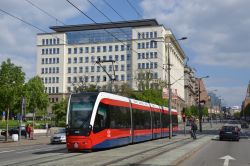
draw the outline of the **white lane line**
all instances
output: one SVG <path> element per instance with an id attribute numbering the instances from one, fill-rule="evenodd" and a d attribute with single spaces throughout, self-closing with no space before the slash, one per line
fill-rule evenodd
<path id="1" fill-rule="evenodd" d="M 15 151 L 17 150 L 10 150 L 8 151 L 0 151 L 0 155 L 2 153 L 6 153 Z"/>

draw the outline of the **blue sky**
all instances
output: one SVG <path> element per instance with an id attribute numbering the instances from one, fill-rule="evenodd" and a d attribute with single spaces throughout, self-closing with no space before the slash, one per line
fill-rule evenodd
<path id="1" fill-rule="evenodd" d="M 205 76 L 209 74 L 210 78 L 204 80 L 208 90 L 212 90 L 217 89 L 216 94 L 222 98 L 224 104 L 231 106 L 240 105 L 245 97 L 247 85 L 249 81 L 250 57 L 250 19 L 249 15 L 250 1 L 246 0 L 211 0 L 207 1 L 195 0 L 128 0 L 140 14 L 139 16 L 130 6 L 126 0 L 105 0 L 127 20 L 154 18 L 161 24 L 172 30 L 177 38 L 187 36 L 188 40 L 183 41 L 180 43 L 186 54 L 190 59 L 188 64 L 197 70 L 196 76 Z M 36 53 L 36 34 L 41 32 L 1 12 L 0 13 L 0 63 L 10 57 L 15 64 L 22 66 L 28 80 L 35 75 Z M 64 0 L 0 0 L 0 9 L 4 10 L 29 22 L 46 31 L 52 31 L 47 27 L 61 24 L 33 6 L 29 2 L 33 3 L 68 25 L 75 24 L 93 23 Z M 70 0 L 78 7 L 85 12 L 97 22 L 110 22 L 92 7 L 88 0 Z M 89 0 L 94 4 L 113 21 L 123 21 L 120 17 L 107 6 L 103 0 Z"/>

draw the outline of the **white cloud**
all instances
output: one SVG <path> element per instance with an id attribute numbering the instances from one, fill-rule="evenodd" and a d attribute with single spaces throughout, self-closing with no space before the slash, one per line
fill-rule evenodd
<path id="1" fill-rule="evenodd" d="M 36 63 L 36 34 L 42 32 L 24 23 L 5 14 L 0 11 L 0 62 L 4 61 L 9 57 L 14 63 L 23 67 L 23 71 L 25 72 L 27 77 L 29 78 L 35 75 Z M 58 25 L 62 25 L 54 19 L 48 16 L 24 0 L 0 0 L 0 9 L 2 9 L 9 13 L 18 17 L 42 29 L 47 32 L 50 32 L 49 26 Z M 52 0 L 28 0 L 62 21 L 65 22 L 69 19 L 73 19 L 79 16 L 79 12 L 69 4 L 65 1 L 57 0 L 50 1 Z M 75 4 L 81 9 L 86 11 L 89 7 L 86 1 L 82 1 L 70 0 Z"/>
<path id="2" fill-rule="evenodd" d="M 141 5 L 144 10 L 145 17 L 152 18 L 157 18 L 157 20 L 173 30 L 177 36 L 188 36 L 189 40 L 186 42 L 189 48 L 197 55 L 193 59 L 195 63 L 199 64 L 233 66 L 243 68 L 248 68 L 250 67 L 248 63 L 250 60 L 250 49 L 249 45 L 250 41 L 250 20 L 248 16 L 250 1 L 246 0 L 221 0 L 223 1 L 212 0 L 208 1 L 192 0 L 187 1 L 183 0 L 172 1 L 174 0 L 142 0 Z"/>

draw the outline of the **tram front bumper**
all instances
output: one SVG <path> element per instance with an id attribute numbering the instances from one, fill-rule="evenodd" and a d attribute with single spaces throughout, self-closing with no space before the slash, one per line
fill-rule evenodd
<path id="1" fill-rule="evenodd" d="M 90 139 L 88 138 L 73 137 L 69 137 L 68 139 L 67 137 L 67 149 L 72 150 L 87 150 L 92 149 L 92 143 Z"/>

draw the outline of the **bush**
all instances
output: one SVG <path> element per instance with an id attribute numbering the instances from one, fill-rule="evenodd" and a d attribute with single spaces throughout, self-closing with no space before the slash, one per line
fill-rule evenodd
<path id="1" fill-rule="evenodd" d="M 57 125 L 57 127 L 65 127 L 66 125 L 65 121 L 59 121 Z"/>

